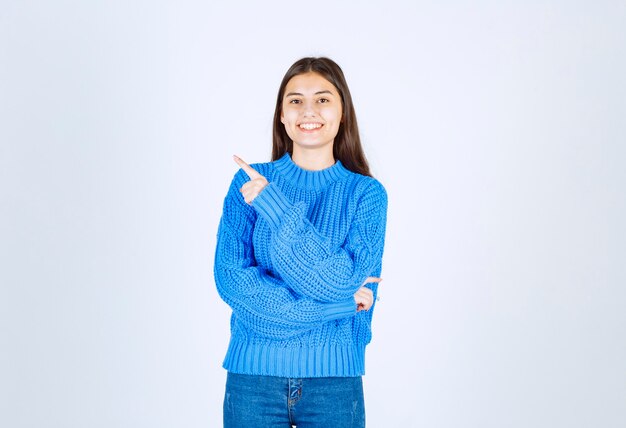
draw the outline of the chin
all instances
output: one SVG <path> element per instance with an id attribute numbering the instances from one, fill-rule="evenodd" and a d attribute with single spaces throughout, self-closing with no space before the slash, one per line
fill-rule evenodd
<path id="1" fill-rule="evenodd" d="M 327 145 L 328 145 L 328 143 L 314 142 L 295 142 L 294 140 L 294 146 L 299 146 L 299 147 L 308 149 L 321 148 Z"/>

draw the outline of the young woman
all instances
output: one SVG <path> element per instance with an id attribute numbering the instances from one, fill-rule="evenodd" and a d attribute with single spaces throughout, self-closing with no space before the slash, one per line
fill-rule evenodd
<path id="1" fill-rule="evenodd" d="M 304 58 L 291 65 L 279 88 L 274 118 L 272 162 L 249 165 L 235 155 L 234 160 L 241 168 L 235 176 L 225 199 L 215 258 L 215 279 L 220 296 L 232 308 L 231 339 L 223 366 L 228 372 L 224 405 L 224 427 L 361 427 L 366 425 L 361 377 L 364 373 L 364 351 L 371 338 L 370 324 L 380 275 L 386 224 L 387 197 L 383 186 L 371 176 L 360 142 L 354 107 L 342 70 L 329 58 Z"/>

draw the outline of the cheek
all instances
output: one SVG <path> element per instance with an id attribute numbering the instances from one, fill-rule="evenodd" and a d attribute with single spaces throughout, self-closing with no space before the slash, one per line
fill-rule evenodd
<path id="1" fill-rule="evenodd" d="M 338 122 L 342 120 L 342 113 L 340 109 L 334 108 L 329 108 L 324 110 L 322 114 L 327 118 Z"/>
<path id="2" fill-rule="evenodd" d="M 289 122 L 292 115 L 292 112 L 287 108 L 288 109 L 284 108 L 283 109 L 281 116 L 281 121 L 283 124 L 287 124 Z"/>
<path id="3" fill-rule="evenodd" d="M 286 132 L 288 136 L 293 140 L 294 136 L 295 120 L 287 113 L 282 115 L 281 121 Z"/>

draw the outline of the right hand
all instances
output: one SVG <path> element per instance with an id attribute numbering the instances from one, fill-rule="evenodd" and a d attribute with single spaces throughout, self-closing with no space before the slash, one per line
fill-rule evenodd
<path id="1" fill-rule="evenodd" d="M 367 311 L 373 306 L 374 300 L 373 291 L 369 288 L 365 286 L 365 284 L 372 283 L 378 283 L 382 281 L 382 278 L 372 277 L 367 277 L 360 289 L 354 294 L 354 298 L 357 305 L 357 312 L 363 310 Z"/>
<path id="2" fill-rule="evenodd" d="M 233 158 L 236 163 L 241 167 L 251 180 L 244 184 L 240 190 L 246 203 L 251 204 L 254 200 L 268 184 L 267 179 L 255 170 L 238 156 L 234 155 Z"/>

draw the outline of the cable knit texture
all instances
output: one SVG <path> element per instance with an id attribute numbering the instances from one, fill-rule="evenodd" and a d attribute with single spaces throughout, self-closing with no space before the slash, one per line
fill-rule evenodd
<path id="1" fill-rule="evenodd" d="M 387 197 L 384 187 L 375 179 L 351 172 L 338 161 L 332 167 L 319 171 L 309 171 L 298 167 L 287 154 L 275 162 L 251 165 L 270 182 L 250 205 L 246 204 L 239 190 L 249 179 L 242 169 L 236 173 L 224 202 L 224 208 L 218 231 L 214 273 L 219 294 L 232 309 L 231 338 L 223 367 L 234 373 L 291 377 L 356 376 L 364 374 L 364 359 L 365 347 L 371 339 L 371 320 L 375 305 L 368 311 L 357 312 L 354 295 L 368 276 L 380 276 L 386 223 Z M 376 283 L 368 285 L 377 297 Z"/>

